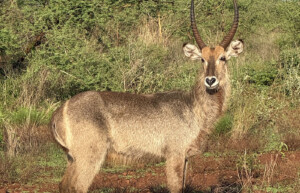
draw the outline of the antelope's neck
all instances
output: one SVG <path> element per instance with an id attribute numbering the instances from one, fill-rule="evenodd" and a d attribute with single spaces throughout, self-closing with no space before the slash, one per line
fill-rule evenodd
<path id="1" fill-rule="evenodd" d="M 204 77 L 201 77 L 197 82 L 192 91 L 193 103 L 194 112 L 198 120 L 198 123 L 201 128 L 201 130 L 206 131 L 207 134 L 211 133 L 214 124 L 217 120 L 225 111 L 227 106 L 226 104 L 229 97 L 230 92 L 230 88 L 229 79 L 228 77 L 224 82 L 221 83 L 219 88 L 217 92 L 212 93 L 208 93 L 204 84 Z"/>

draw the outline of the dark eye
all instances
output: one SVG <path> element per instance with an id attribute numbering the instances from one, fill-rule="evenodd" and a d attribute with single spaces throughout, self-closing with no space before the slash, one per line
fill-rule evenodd
<path id="1" fill-rule="evenodd" d="M 202 58 L 201 57 L 201 62 L 204 63 L 206 61 Z"/>
<path id="2" fill-rule="evenodd" d="M 226 61 L 226 60 L 225 56 L 224 56 L 219 59 L 222 61 Z"/>

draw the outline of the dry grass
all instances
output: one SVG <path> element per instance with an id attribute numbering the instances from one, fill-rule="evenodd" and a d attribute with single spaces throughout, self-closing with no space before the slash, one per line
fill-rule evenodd
<path id="1" fill-rule="evenodd" d="M 238 178 L 243 190 L 242 192 L 255 192 L 259 191 L 254 189 L 266 190 L 270 187 L 273 187 L 275 174 L 277 168 L 278 162 L 280 155 L 279 153 L 275 154 L 271 154 L 270 160 L 268 160 L 265 164 L 262 171 L 259 166 L 260 164 L 257 158 L 258 157 L 252 156 L 245 151 L 244 155 L 243 155 L 238 163 L 237 172 Z"/>
<path id="2" fill-rule="evenodd" d="M 266 164 L 264 168 L 264 174 L 263 172 L 262 182 L 261 182 L 263 186 L 270 187 L 272 185 L 274 177 L 274 172 L 277 165 L 277 162 L 279 154 L 274 154 L 276 155 L 272 155 L 270 160 L 269 163 Z"/>
<path id="3" fill-rule="evenodd" d="M 237 167 L 237 174 L 243 190 L 250 191 L 254 190 L 253 189 L 254 177 L 254 164 L 255 158 L 248 155 L 246 149 L 244 153 L 244 154 L 240 159 L 238 162 Z"/>
<path id="4" fill-rule="evenodd" d="M 12 158 L 19 154 L 24 154 L 36 151 L 38 151 L 39 147 L 46 143 L 53 142 L 52 136 L 48 127 L 47 126 L 25 125 L 14 125 L 7 123 L 4 124 L 5 128 L 5 131 L 4 140 L 6 152 L 7 156 Z"/>
<path id="5" fill-rule="evenodd" d="M 160 27 L 158 23 L 159 19 L 151 18 L 145 18 L 140 26 L 137 30 L 137 35 L 138 39 L 142 41 L 145 45 L 154 45 L 152 44 L 165 46 L 167 45 L 169 40 L 168 40 L 167 36 L 169 36 L 167 34 L 162 32 Z"/>

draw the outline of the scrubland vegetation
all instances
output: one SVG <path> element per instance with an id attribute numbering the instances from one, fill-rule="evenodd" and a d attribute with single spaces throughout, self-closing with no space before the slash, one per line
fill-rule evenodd
<path id="1" fill-rule="evenodd" d="M 43 173 L 51 177 L 51 182 L 55 183 L 59 181 L 65 166 L 64 154 L 54 142 L 47 126 L 53 111 L 64 101 L 80 92 L 88 90 L 129 92 L 136 93 L 151 93 L 172 90 L 189 90 L 193 84 L 196 73 L 201 67 L 201 63 L 188 61 L 182 52 L 183 42 L 195 42 L 190 28 L 189 9 L 190 2 L 185 0 L 158 1 L 142 0 L 119 1 L 115 0 L 90 1 L 64 0 L 0 0 L 0 177 L 0 182 L 38 183 L 44 179 L 36 173 Z M 288 151 L 299 151 L 300 144 L 300 2 L 296 0 L 270 0 L 266 1 L 256 0 L 239 0 L 240 14 L 240 24 L 236 37 L 244 40 L 245 44 L 244 52 L 239 58 L 230 60 L 228 64 L 231 72 L 232 94 L 228 110 L 218 123 L 209 143 L 208 152 L 213 155 L 237 154 L 240 158 L 236 164 L 240 171 L 250 178 L 249 170 L 254 169 L 255 155 L 274 152 L 282 156 Z M 218 44 L 231 26 L 233 14 L 232 0 L 197 0 L 195 4 L 197 24 L 204 41 L 211 46 Z M 289 187 L 289 191 L 300 187 L 300 178 L 286 184 L 262 184 L 258 189 L 268 192 L 280 192 L 279 186 Z M 253 185 L 241 179 L 244 191 L 254 191 Z M 47 174 L 49 168 L 56 168 L 51 174 Z"/>

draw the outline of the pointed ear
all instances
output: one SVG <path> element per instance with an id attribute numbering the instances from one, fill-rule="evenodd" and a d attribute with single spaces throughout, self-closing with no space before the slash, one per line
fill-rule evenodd
<path id="1" fill-rule="evenodd" d="M 201 53 L 198 48 L 194 45 L 190 44 L 184 44 L 183 47 L 184 54 L 192 60 L 200 60 L 201 58 Z"/>
<path id="2" fill-rule="evenodd" d="M 236 57 L 241 53 L 243 52 L 244 42 L 241 40 L 234 40 L 236 41 L 232 41 L 230 45 L 231 46 L 228 46 L 226 53 L 226 59 L 228 60 L 232 57 Z"/>

